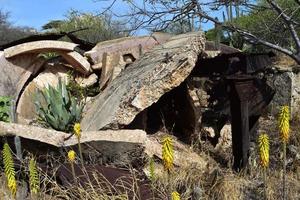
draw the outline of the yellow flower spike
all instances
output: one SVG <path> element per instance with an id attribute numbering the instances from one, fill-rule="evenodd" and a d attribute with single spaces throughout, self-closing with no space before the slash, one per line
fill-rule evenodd
<path id="1" fill-rule="evenodd" d="M 290 130 L 289 121 L 290 117 L 289 108 L 288 106 L 282 106 L 280 110 L 279 119 L 279 124 L 280 136 L 283 142 L 286 143 L 288 142 Z"/>
<path id="2" fill-rule="evenodd" d="M 31 158 L 29 164 L 29 180 L 30 190 L 32 195 L 37 195 L 39 193 L 40 189 L 40 183 L 38 171 L 35 159 L 33 158 Z"/>
<path id="3" fill-rule="evenodd" d="M 265 134 L 261 134 L 258 139 L 259 149 L 260 160 L 261 165 L 263 168 L 267 168 L 269 165 L 269 137 L 268 135 L 264 133 Z"/>
<path id="4" fill-rule="evenodd" d="M 73 163 L 75 161 L 76 155 L 75 151 L 71 150 L 68 152 L 68 159 L 70 163 Z"/>
<path id="5" fill-rule="evenodd" d="M 75 123 L 73 128 L 74 132 L 78 139 L 79 138 L 81 137 L 81 127 L 80 123 Z"/>
<path id="6" fill-rule="evenodd" d="M 14 162 L 10 147 L 9 146 L 6 142 L 3 147 L 3 157 L 4 171 L 7 181 L 7 185 L 9 189 L 10 190 L 13 197 L 17 196 L 16 195 L 17 189 L 17 182 L 15 176 L 15 171 Z"/>
<path id="7" fill-rule="evenodd" d="M 175 192 L 172 192 L 171 197 L 172 195 L 172 200 L 180 200 L 181 198 L 180 199 L 180 195 L 177 191 L 173 191 Z"/>
<path id="8" fill-rule="evenodd" d="M 162 154 L 163 162 L 165 170 L 167 170 L 169 172 L 173 167 L 174 158 L 174 154 L 172 138 L 168 136 L 167 136 L 163 139 Z"/>
<path id="9" fill-rule="evenodd" d="M 8 188 L 9 188 L 14 198 L 15 196 L 16 198 L 17 186 L 16 180 L 9 180 L 8 184 Z"/>

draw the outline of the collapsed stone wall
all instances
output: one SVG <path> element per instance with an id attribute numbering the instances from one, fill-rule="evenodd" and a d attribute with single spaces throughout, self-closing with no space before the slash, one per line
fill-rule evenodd
<path id="1" fill-rule="evenodd" d="M 290 108 L 292 118 L 297 118 L 300 113 L 300 72 L 297 67 L 289 66 L 291 67 L 285 66 L 277 66 L 273 67 L 271 72 L 269 72 L 267 76 L 268 84 L 273 87 L 276 91 L 275 95 L 268 108 L 268 113 L 274 116 L 278 114 L 281 105 L 288 105 Z"/>

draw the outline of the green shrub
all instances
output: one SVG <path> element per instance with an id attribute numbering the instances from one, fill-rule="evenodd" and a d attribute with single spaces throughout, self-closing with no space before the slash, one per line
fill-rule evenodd
<path id="1" fill-rule="evenodd" d="M 9 97 L 4 96 L 0 96 L 0 121 L 9 122 L 10 120 L 10 112 L 11 102 L 11 98 Z"/>
<path id="2" fill-rule="evenodd" d="M 82 109 L 83 107 L 81 103 L 77 103 L 75 98 L 68 92 L 66 88 L 66 84 L 59 80 L 57 87 L 48 86 L 45 90 L 37 92 L 36 97 L 35 103 L 40 122 L 41 121 L 44 122 L 47 126 L 59 131 L 70 132 L 75 122 L 79 122 L 81 117 Z"/>

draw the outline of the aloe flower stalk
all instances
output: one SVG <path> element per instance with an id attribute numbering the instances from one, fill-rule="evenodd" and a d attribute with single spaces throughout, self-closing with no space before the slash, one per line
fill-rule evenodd
<path id="1" fill-rule="evenodd" d="M 168 136 L 166 136 L 163 140 L 162 152 L 162 156 L 163 160 L 164 168 L 169 173 L 172 169 L 174 166 L 173 167 L 174 158 L 174 154 L 172 138 Z"/>
<path id="2" fill-rule="evenodd" d="M 9 189 L 11 192 L 13 198 L 17 197 L 16 196 L 17 188 L 17 183 L 15 175 L 16 174 L 14 164 L 14 162 L 10 147 L 9 147 L 8 143 L 5 143 L 3 147 L 3 157 L 4 171 L 7 181 L 7 185 Z"/>
<path id="3" fill-rule="evenodd" d="M 172 195 L 172 200 L 180 200 L 181 198 L 180 199 L 180 195 L 177 191 L 173 191 L 175 192 L 172 192 L 171 197 Z"/>
<path id="4" fill-rule="evenodd" d="M 76 156 L 76 155 L 75 151 L 71 150 L 68 152 L 68 160 L 71 166 L 72 173 L 75 183 L 76 181 L 76 177 L 75 173 L 74 164 Z"/>
<path id="5" fill-rule="evenodd" d="M 268 167 L 269 165 L 269 137 L 266 133 L 260 135 L 258 140 L 259 146 L 260 163 L 261 165 L 264 169 Z"/>
<path id="6" fill-rule="evenodd" d="M 83 169 L 84 165 L 84 162 L 82 152 L 80 140 L 81 138 L 81 127 L 80 123 L 75 123 L 74 128 L 73 126 L 74 134 L 76 135 L 78 142 L 78 146 L 80 158 L 82 166 Z"/>
<path id="7" fill-rule="evenodd" d="M 258 139 L 259 149 L 260 163 L 263 169 L 264 189 L 264 196 L 266 200 L 267 198 L 267 169 L 269 165 L 269 136 L 266 134 L 264 133 L 260 135 Z"/>
<path id="8" fill-rule="evenodd" d="M 287 106 L 282 106 L 280 110 L 279 118 L 278 122 L 279 126 L 280 137 L 282 141 L 283 145 L 283 199 L 285 200 L 286 198 L 286 149 L 290 134 L 290 129 L 289 122 L 290 118 L 289 107 Z"/>

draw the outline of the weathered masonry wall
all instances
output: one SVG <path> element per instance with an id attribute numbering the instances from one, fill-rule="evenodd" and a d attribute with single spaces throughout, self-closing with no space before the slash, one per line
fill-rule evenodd
<path id="1" fill-rule="evenodd" d="M 270 105 L 269 104 L 269 109 L 270 113 L 274 115 L 278 114 L 281 105 L 286 105 L 290 106 L 291 110 L 291 114 L 293 118 L 295 117 L 299 117 L 300 111 L 300 71 L 296 70 L 291 67 L 290 69 L 285 68 L 284 70 L 279 68 L 276 72 L 273 73 L 268 76 L 268 81 L 271 86 L 276 90 L 276 93 Z"/>

